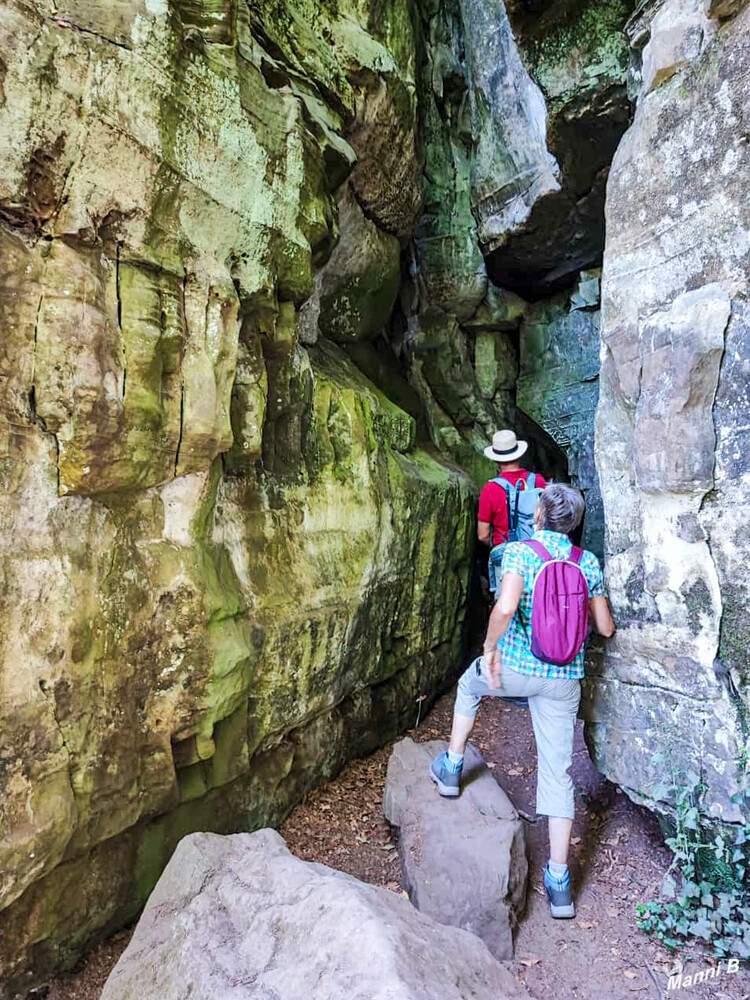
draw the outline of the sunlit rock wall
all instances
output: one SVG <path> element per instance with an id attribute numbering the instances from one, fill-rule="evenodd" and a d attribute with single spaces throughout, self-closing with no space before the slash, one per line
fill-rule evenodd
<path id="1" fill-rule="evenodd" d="M 739 818 L 732 799 L 747 732 L 750 562 L 747 515 L 750 486 L 750 449 L 747 430 L 750 327 L 747 302 L 750 265 L 748 186 L 750 11 L 746 4 L 714 5 L 668 1 L 642 5 L 630 29 L 634 49 L 631 92 L 638 97 L 634 122 L 618 149 L 609 178 L 602 309 L 603 358 L 596 450 L 607 525 L 608 584 L 619 629 L 588 688 L 589 739 L 599 767 L 633 796 L 664 812 L 672 803 L 653 792 L 665 777 L 665 764 L 653 755 L 665 750 L 670 768 L 698 772 L 707 787 L 701 809 L 728 822 Z"/>
<path id="2" fill-rule="evenodd" d="M 353 5 L 196 3 L 137 0 L 94 6 L 73 1 L 56 4 L 9 2 L 0 9 L 0 267 L 3 314 L 0 392 L 2 471 L 0 619 L 0 994 L 28 987 L 138 911 L 179 837 L 190 830 L 248 828 L 277 822 L 306 789 L 414 720 L 420 695 L 433 696 L 461 661 L 474 497 L 470 481 L 421 449 L 415 419 L 381 393 L 335 342 L 365 342 L 387 323 L 398 288 L 400 238 L 411 229 L 422 205 L 413 23 L 407 3 Z"/>

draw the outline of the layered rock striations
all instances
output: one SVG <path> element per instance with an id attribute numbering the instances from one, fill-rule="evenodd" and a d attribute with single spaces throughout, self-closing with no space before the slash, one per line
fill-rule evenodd
<path id="1" fill-rule="evenodd" d="M 599 265 L 604 242 L 604 200 L 609 164 L 631 116 L 626 87 L 628 44 L 622 27 L 635 6 L 634 0 L 559 0 L 549 3 L 527 0 L 490 3 L 462 0 L 466 19 L 474 34 L 472 73 L 478 91 L 472 109 L 485 138 L 477 149 L 475 211 L 491 280 L 535 300 L 573 284 L 580 269 Z M 495 60 L 484 58 L 489 45 L 497 45 L 500 63 L 513 71 L 497 72 Z M 502 51 L 508 48 L 517 55 L 502 59 Z"/>
<path id="2" fill-rule="evenodd" d="M 0 192 L 4 334 L 2 353 L 2 659 L 0 663 L 0 908 L 0 979 L 9 992 L 32 984 L 139 911 L 179 837 L 194 829 L 249 829 L 277 821 L 309 786 L 412 721 L 420 695 L 433 696 L 461 658 L 474 496 L 469 479 L 423 450 L 414 418 L 380 391 L 336 342 L 367 339 L 387 323 L 399 283 L 399 240 L 420 212 L 422 198 L 412 19 L 407 4 L 321 8 L 311 4 L 203 4 L 141 0 L 94 7 L 72 1 L 58 5 L 10 3 L 0 13 L 3 61 Z M 300 308 L 317 297 L 316 324 Z"/>
<path id="3" fill-rule="evenodd" d="M 746 625 L 748 544 L 745 513 L 748 485 L 748 210 L 747 206 L 750 8 L 733 4 L 734 18 L 718 20 L 704 4 L 665 3 L 641 5 L 630 27 L 634 50 L 631 90 L 637 96 L 636 119 L 617 150 L 609 181 L 602 300 L 603 357 L 596 451 L 607 526 L 608 582 L 619 631 L 588 685 L 589 740 L 599 767 L 633 796 L 666 813 L 674 803 L 656 788 L 664 783 L 665 759 L 678 784 L 689 769 L 706 785 L 700 806 L 709 816 L 729 822 L 740 819 L 739 804 L 733 802 L 747 738 L 748 674 Z"/>

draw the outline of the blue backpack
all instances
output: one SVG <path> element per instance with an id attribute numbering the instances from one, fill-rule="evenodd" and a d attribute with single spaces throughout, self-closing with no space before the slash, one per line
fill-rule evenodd
<path id="1" fill-rule="evenodd" d="M 515 487 L 502 477 L 496 477 L 491 481 L 503 487 L 506 493 L 509 531 L 508 541 L 519 541 L 531 538 L 534 531 L 534 515 L 542 490 L 536 487 L 536 473 L 528 472 L 526 481 L 519 480 Z M 491 531 L 495 529 L 492 525 Z"/>
<path id="2" fill-rule="evenodd" d="M 519 541 L 532 538 L 534 530 L 534 514 L 543 489 L 536 487 L 536 473 L 529 472 L 525 481 L 519 480 L 515 486 L 500 476 L 490 480 L 503 487 L 506 493 L 509 531 L 508 542 Z M 497 589 L 495 570 L 500 567 L 506 542 L 502 542 L 491 548 L 489 556 L 489 584 L 492 591 Z M 494 533 L 494 525 L 490 525 L 490 540 Z"/>

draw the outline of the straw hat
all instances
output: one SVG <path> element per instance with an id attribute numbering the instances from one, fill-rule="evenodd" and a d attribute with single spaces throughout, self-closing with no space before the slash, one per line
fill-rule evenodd
<path id="1" fill-rule="evenodd" d="M 505 429 L 495 432 L 492 441 L 492 445 L 484 449 L 484 456 L 494 461 L 503 463 L 515 461 L 525 454 L 528 448 L 527 441 L 518 440 L 514 431 Z"/>

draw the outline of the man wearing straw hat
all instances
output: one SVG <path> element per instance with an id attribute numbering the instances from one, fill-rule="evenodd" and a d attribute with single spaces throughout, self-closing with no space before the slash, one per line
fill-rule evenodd
<path id="1" fill-rule="evenodd" d="M 537 473 L 528 472 L 518 463 L 528 449 L 528 443 L 518 439 L 512 430 L 504 429 L 494 433 L 491 445 L 484 449 L 484 456 L 498 464 L 498 475 L 485 485 L 480 496 L 477 533 L 480 541 L 490 546 L 489 575 L 490 589 L 497 595 L 499 588 L 499 577 L 495 571 L 500 565 L 505 544 L 510 541 L 517 541 L 532 537 L 534 529 L 534 514 L 541 491 L 547 486 L 546 479 Z"/>

